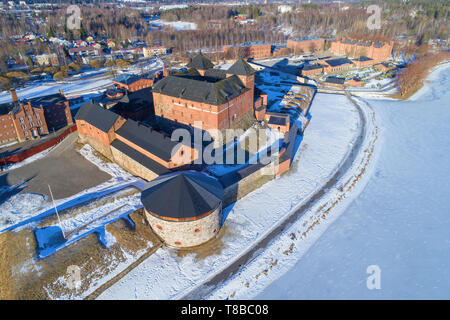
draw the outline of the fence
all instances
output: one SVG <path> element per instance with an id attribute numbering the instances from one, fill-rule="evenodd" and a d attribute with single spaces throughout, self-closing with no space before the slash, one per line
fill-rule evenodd
<path id="1" fill-rule="evenodd" d="M 51 147 L 57 144 L 63 140 L 66 136 L 73 132 L 77 130 L 77 125 L 72 125 L 65 130 L 59 135 L 56 137 L 42 143 L 29 149 L 24 150 L 20 153 L 1 158 L 0 163 L 1 165 L 5 165 L 20 162 L 30 157 Z"/>

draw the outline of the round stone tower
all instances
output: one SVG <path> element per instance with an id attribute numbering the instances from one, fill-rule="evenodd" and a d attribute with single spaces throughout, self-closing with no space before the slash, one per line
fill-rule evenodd
<path id="1" fill-rule="evenodd" d="M 141 195 L 141 200 L 144 206 L 146 217 L 152 229 L 167 245 L 177 247 L 189 247 L 196 246 L 208 241 L 216 235 L 222 226 L 222 199 L 224 191 L 222 186 L 218 180 L 206 174 L 195 171 L 181 171 L 161 176 L 151 181 Z"/>

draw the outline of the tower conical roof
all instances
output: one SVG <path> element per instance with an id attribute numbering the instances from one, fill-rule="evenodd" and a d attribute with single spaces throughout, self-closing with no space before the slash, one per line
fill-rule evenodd
<path id="1" fill-rule="evenodd" d="M 187 65 L 188 68 L 194 68 L 200 70 L 206 70 L 214 67 L 214 65 L 211 61 L 211 60 L 201 53 L 192 58 L 192 60 Z"/>
<path id="2" fill-rule="evenodd" d="M 181 219 L 194 219 L 216 208 L 222 200 L 223 194 L 223 187 L 217 179 L 203 173 L 195 171 L 181 171 L 161 176 L 150 182 L 141 194 L 141 200 L 145 208 L 148 212 L 164 218 Z"/>
<path id="3" fill-rule="evenodd" d="M 247 76 L 255 73 L 255 71 L 250 65 L 250 64 L 245 61 L 241 58 L 239 58 L 227 71 L 227 73 L 238 75 L 243 75 Z"/>

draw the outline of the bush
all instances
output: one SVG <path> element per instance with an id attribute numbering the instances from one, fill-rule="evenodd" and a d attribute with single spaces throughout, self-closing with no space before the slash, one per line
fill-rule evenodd
<path id="1" fill-rule="evenodd" d="M 81 69 L 80 65 L 77 64 L 73 62 L 69 64 L 68 67 L 70 67 L 73 71 L 77 72 Z"/>
<path id="2" fill-rule="evenodd" d="M 91 62 L 89 63 L 92 68 L 97 69 L 101 67 L 101 61 L 99 60 L 91 60 L 93 61 L 89 61 Z"/>
<path id="3" fill-rule="evenodd" d="M 104 65 L 106 67 L 111 67 L 115 66 L 115 65 L 114 61 L 110 60 L 109 60 L 105 62 Z"/>
<path id="4" fill-rule="evenodd" d="M 1 76 L 0 77 L 0 82 L 3 86 L 8 85 L 10 84 L 10 80 L 8 78 Z"/>
<path id="5" fill-rule="evenodd" d="M 28 77 L 24 72 L 16 71 L 12 72 L 10 72 L 6 73 L 6 77 L 11 78 L 13 78 L 24 79 Z"/>
<path id="6" fill-rule="evenodd" d="M 50 74 L 54 74 L 59 71 L 58 70 L 56 67 L 51 66 L 49 67 L 44 68 L 44 72 Z"/>
<path id="7" fill-rule="evenodd" d="M 58 80 L 62 80 L 68 76 L 67 73 L 68 72 L 60 71 L 56 73 L 55 73 L 53 77 L 53 78 L 55 81 Z"/>

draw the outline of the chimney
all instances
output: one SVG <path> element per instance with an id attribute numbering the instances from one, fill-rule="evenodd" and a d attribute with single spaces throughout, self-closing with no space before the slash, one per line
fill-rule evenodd
<path id="1" fill-rule="evenodd" d="M 12 102 L 18 102 L 18 97 L 15 89 L 11 89 L 10 92 L 12 100 Z"/>
<path id="2" fill-rule="evenodd" d="M 167 69 L 166 68 L 165 64 L 163 64 L 163 77 L 167 77 L 169 74 Z"/>

